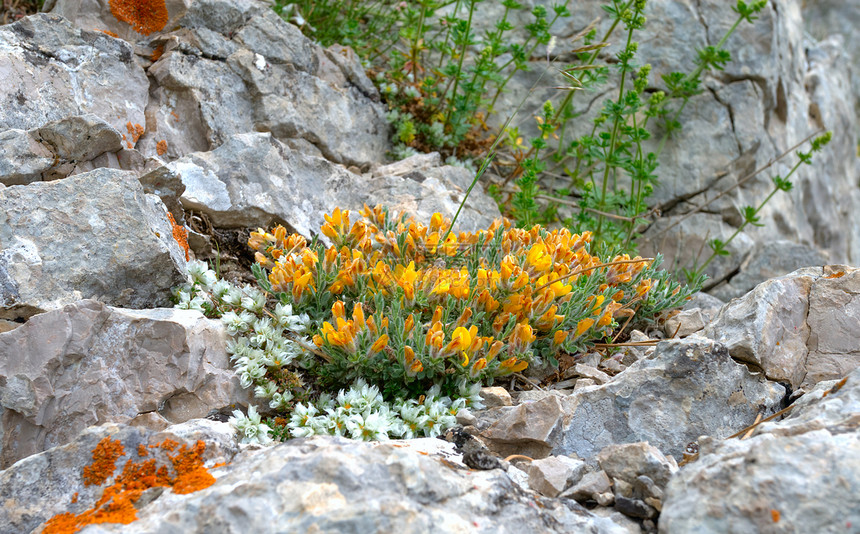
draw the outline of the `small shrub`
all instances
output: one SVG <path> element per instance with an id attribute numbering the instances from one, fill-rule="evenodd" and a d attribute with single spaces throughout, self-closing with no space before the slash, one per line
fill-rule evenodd
<path id="1" fill-rule="evenodd" d="M 190 265 L 191 281 L 175 292 L 180 307 L 197 309 L 220 318 L 235 337 L 229 348 L 241 381 L 278 412 L 282 421 L 270 420 L 274 435 L 302 436 L 317 433 L 334 433 L 365 439 L 398 436 L 433 435 L 453 424 L 456 411 L 477 403 L 480 386 L 520 372 L 531 366 L 557 365 L 560 354 L 579 352 L 614 333 L 620 321 L 636 315 L 646 319 L 684 302 L 693 289 L 682 287 L 656 268 L 659 261 L 612 254 L 607 262 L 590 252 L 591 233 L 573 234 L 565 228 L 549 231 L 537 225 L 526 231 L 500 219 L 480 232 L 453 234 L 449 221 L 435 213 L 427 226 L 378 206 L 364 209 L 354 222 L 349 211 L 336 209 L 321 228 L 322 237 L 309 241 L 282 228 L 251 233 L 249 244 L 258 258 L 253 270 L 260 288 L 230 286 L 200 263 Z M 263 423 L 236 415 L 252 440 Z"/>

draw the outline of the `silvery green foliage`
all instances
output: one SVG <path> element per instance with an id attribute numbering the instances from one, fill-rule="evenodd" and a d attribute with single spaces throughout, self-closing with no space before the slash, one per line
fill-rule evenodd
<path id="1" fill-rule="evenodd" d="M 317 434 L 344 436 L 360 440 L 385 440 L 391 438 L 409 439 L 422 436 L 435 437 L 456 424 L 456 415 L 470 400 L 461 397 L 455 401 L 441 396 L 439 388 L 435 386 L 429 390 L 422 404 L 414 399 L 398 399 L 393 403 L 385 402 L 378 388 L 359 379 L 347 390 L 340 390 L 336 397 L 323 396 L 315 403 L 297 403 L 288 426 L 292 437 L 305 437 Z M 472 389 L 464 384 L 464 392 Z"/>
<path id="2" fill-rule="evenodd" d="M 249 406 L 247 417 L 239 410 L 234 410 L 233 415 L 228 422 L 233 425 L 236 429 L 240 439 L 240 443 L 251 443 L 268 444 L 273 441 L 270 435 L 271 429 L 261 421 L 261 417 L 254 406 Z"/>

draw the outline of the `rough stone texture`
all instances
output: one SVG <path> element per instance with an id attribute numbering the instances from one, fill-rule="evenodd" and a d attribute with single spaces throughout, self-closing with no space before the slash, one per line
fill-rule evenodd
<path id="1" fill-rule="evenodd" d="M 681 310 L 678 314 L 666 320 L 663 326 L 664 333 L 668 336 L 673 336 L 681 338 L 686 337 L 705 328 L 717 314 L 726 302 L 718 298 L 703 292 L 698 292 L 693 297 Z"/>
<path id="2" fill-rule="evenodd" d="M 827 255 L 809 246 L 781 240 L 758 245 L 741 265 L 739 274 L 731 278 L 727 282 L 709 290 L 712 295 L 725 302 L 744 295 L 759 284 L 773 278 L 785 275 L 805 267 L 811 267 L 822 266 L 828 263 Z"/>
<path id="3" fill-rule="evenodd" d="M 243 447 L 239 453 L 221 438 L 223 424 L 209 423 L 201 427 L 181 429 L 171 427 L 162 433 L 112 426 L 91 428 L 76 442 L 26 459 L 0 474 L 0 481 L 14 481 L 21 490 L 0 511 L 0 520 L 24 533 L 59 511 L 84 509 L 97 499 L 98 488 L 80 486 L 80 466 L 90 464 L 89 452 L 104 435 L 122 438 L 128 452 L 136 450 L 136 443 L 149 443 L 171 436 L 187 439 L 203 439 L 215 457 L 229 460 L 228 465 L 210 470 L 217 482 L 206 489 L 184 495 L 164 492 L 138 510 L 138 520 L 127 525 L 111 524 L 93 525 L 84 530 L 89 533 L 210 533 L 271 532 L 274 524 L 279 531 L 332 533 L 353 532 L 370 533 L 449 533 L 594 532 L 620 534 L 626 531 L 608 519 L 597 517 L 572 501 L 549 500 L 524 492 L 502 470 L 468 471 L 458 459 L 451 444 L 435 439 L 420 439 L 407 442 L 367 443 L 322 436 L 296 440 L 266 448 Z M 69 504 L 71 494 L 78 490 L 78 503 Z M 0 485 L 0 492 L 7 491 L 13 484 Z"/>
<path id="4" fill-rule="evenodd" d="M 526 468 L 529 475 L 529 485 L 535 491 L 547 497 L 556 497 L 563 491 L 580 480 L 586 469 L 586 465 L 583 461 L 565 456 L 551 456 L 543 459 L 537 459 L 529 463 Z"/>
<path id="5" fill-rule="evenodd" d="M 0 132 L 0 183 L 7 185 L 19 185 L 41 180 L 43 173 L 51 168 L 55 164 L 52 152 L 32 136 L 28 131 L 17 129 L 10 129 Z"/>
<path id="6" fill-rule="evenodd" d="M 844 59 L 851 71 L 851 85 L 853 92 L 857 121 L 860 125 L 860 67 L 858 67 L 858 58 L 860 58 L 860 38 L 856 30 L 860 23 L 860 3 L 840 0 L 806 0 L 803 4 L 804 27 L 815 39 L 824 40 L 838 34 L 842 41 L 840 46 L 844 51 Z"/>
<path id="7" fill-rule="evenodd" d="M 542 458 L 549 455 L 555 443 L 559 440 L 561 418 L 563 414 L 560 396 L 550 395 L 540 400 L 519 405 L 501 412 L 502 416 L 481 432 L 480 437 L 486 441 L 489 448 L 505 456 L 512 454 L 522 454 L 535 458 Z M 561 452 L 556 455 L 568 455 L 568 452 Z"/>
<path id="8" fill-rule="evenodd" d="M 597 459 L 599 466 L 611 478 L 625 481 L 633 485 L 641 475 L 647 476 L 660 488 L 664 488 L 673 474 L 679 469 L 674 461 L 668 459 L 656 448 L 645 442 L 614 445 L 606 446 L 598 455 Z"/>
<path id="9" fill-rule="evenodd" d="M 597 470 L 585 474 L 578 483 L 564 492 L 561 496 L 571 498 L 578 501 L 593 500 L 597 500 L 599 496 L 608 493 L 611 495 L 611 481 L 605 472 L 601 470 Z"/>
<path id="10" fill-rule="evenodd" d="M 638 361 L 606 385 L 585 389 L 566 397 L 562 402 L 563 416 L 547 441 L 552 447 L 552 454 L 574 454 L 590 462 L 606 445 L 647 441 L 665 454 L 680 458 L 685 445 L 703 435 L 725 437 L 752 423 L 758 413 L 766 415 L 777 410 L 785 392 L 782 386 L 766 381 L 763 376 L 751 374 L 746 367 L 733 361 L 724 347 L 710 340 L 694 336 L 681 340 L 659 342 L 653 355 Z"/>
<path id="11" fill-rule="evenodd" d="M 0 466 L 5 467 L 24 457 L 73 440 L 77 434 L 90 425 L 108 422 L 126 422 L 145 412 L 156 412 L 170 422 L 177 423 L 250 401 L 250 393 L 240 387 L 225 349 L 226 335 L 220 321 L 207 319 L 196 311 L 165 309 L 135 311 L 109 307 L 93 300 L 85 300 L 54 311 L 32 317 L 27 323 L 0 336 Z"/>
<path id="12" fill-rule="evenodd" d="M 134 62 L 132 45 L 101 33 L 77 28 L 66 19 L 57 15 L 40 13 L 0 28 L 0 78 L 4 83 L 0 84 L 0 132 L 10 129 L 29 130 L 43 127 L 50 122 L 87 114 L 95 115 L 118 132 L 125 132 L 127 123 L 146 125 L 144 110 L 148 97 L 149 83 L 143 69 Z M 48 127 L 59 134 L 58 127 Z M 77 151 L 88 147 L 75 147 Z"/>
<path id="13" fill-rule="evenodd" d="M 190 154 L 167 165 L 171 172 L 179 174 L 186 187 L 181 199 L 184 207 L 205 213 L 216 227 L 268 226 L 274 223 L 281 223 L 306 236 L 315 235 L 324 221 L 323 215 L 338 207 L 356 210 L 365 205 L 386 204 L 395 212 L 402 209 L 427 222 L 434 211 L 439 211 L 449 218 L 453 216 L 462 197 L 455 192 L 459 183 L 453 177 L 462 178 L 463 169 L 448 167 L 415 170 L 405 178 L 384 172 L 385 166 L 374 177 L 359 176 L 325 160 L 293 151 L 268 133 L 236 134 L 214 151 Z M 498 209 L 483 192 L 475 190 L 456 225 L 462 230 L 473 230 L 487 226 L 499 215 Z"/>
<path id="14" fill-rule="evenodd" d="M 238 451 L 232 426 L 226 423 L 201 420 L 185 425 L 174 425 L 163 433 L 125 425 L 109 424 L 87 428 L 69 443 L 26 458 L 0 472 L 0 499 L 4 504 L 0 509 L 0 532 L 11 533 L 30 532 L 52 516 L 65 512 L 80 513 L 93 505 L 101 495 L 102 487 L 84 485 L 81 478 L 82 468 L 93 463 L 92 451 L 102 439 L 109 436 L 113 440 L 121 440 L 126 452 L 116 463 L 120 470 L 127 460 L 140 461 L 135 452 L 139 446 L 159 443 L 165 439 L 173 439 L 179 443 L 193 445 L 199 438 L 207 444 L 203 458 L 208 466 L 232 460 Z M 78 496 L 76 503 L 70 503 L 74 494 Z M 220 471 L 211 470 L 217 478 Z M 169 463 L 166 458 L 158 458 L 164 463 Z M 149 449 L 152 454 L 156 454 L 156 449 Z"/>
<path id="15" fill-rule="evenodd" d="M 860 523 L 860 434 L 860 370 L 855 370 L 847 378 L 840 390 L 821 397 L 838 382 L 819 383 L 813 391 L 805 395 L 785 419 L 760 425 L 755 436 L 745 440 L 702 440 L 699 459 L 683 468 L 669 483 L 660 520 L 660 532 L 664 534 L 695 532 L 703 533 L 734 532 L 743 534 L 789 529 L 796 532 L 852 532 Z"/>
<path id="16" fill-rule="evenodd" d="M 702 334 L 726 345 L 732 357 L 763 369 L 768 379 L 786 382 L 794 388 L 809 387 L 819 381 L 841 377 L 860 365 L 860 341 L 857 336 L 860 326 L 860 269 L 843 266 L 833 265 L 822 268 L 805 268 L 783 277 L 773 279 L 761 284 L 748 294 L 727 304 Z"/>
<path id="17" fill-rule="evenodd" d="M 497 387 L 488 387 L 482 388 L 480 394 L 483 403 L 486 408 L 491 408 L 499 406 L 512 406 L 513 402 L 510 393 L 504 388 L 496 386 Z"/>
<path id="18" fill-rule="evenodd" d="M 227 6 L 220 0 L 200 0 L 193 3 L 178 24 L 183 28 L 168 36 L 164 55 L 148 70 L 158 85 L 151 90 L 153 98 L 147 109 L 147 133 L 141 140 L 143 154 L 155 155 L 157 142 L 166 141 L 166 157 L 174 159 L 192 152 L 215 149 L 235 134 L 257 131 L 271 132 L 278 140 L 301 139 L 310 143 L 331 161 L 366 166 L 383 159 L 388 147 L 388 126 L 382 105 L 374 101 L 378 97 L 363 72 L 355 56 L 341 55 L 334 61 L 293 26 L 283 21 L 266 3 L 246 0 Z"/>
<path id="19" fill-rule="evenodd" d="M 185 255 L 174 239 L 162 203 L 157 197 L 145 194 L 134 173 L 108 169 L 99 169 L 62 180 L 9 187 L 0 192 L 0 318 L 12 319 L 59 307 L 82 298 L 98 298 L 109 304 L 135 308 L 169 305 L 170 287 L 184 282 Z"/>

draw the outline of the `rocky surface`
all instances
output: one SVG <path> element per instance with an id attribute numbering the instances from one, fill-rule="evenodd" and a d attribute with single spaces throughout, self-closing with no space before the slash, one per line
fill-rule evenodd
<path id="1" fill-rule="evenodd" d="M 89 426 L 106 422 L 123 423 L 142 417 L 149 425 L 177 423 L 223 411 L 238 403 L 249 404 L 251 393 L 241 388 L 225 350 L 226 334 L 221 321 L 205 319 L 198 311 L 161 309 L 135 311 L 109 307 L 93 300 L 84 300 L 32 318 L 25 324 L 0 336 L 0 399 L 0 467 L 7 467 L 19 459 L 68 442 Z"/>
<path id="2" fill-rule="evenodd" d="M 652 355 L 636 362 L 605 385 L 586 388 L 561 397 L 550 396 L 541 401 L 521 405 L 508 410 L 481 434 L 493 448 L 506 455 L 524 449 L 537 456 L 573 454 L 590 461 L 608 444 L 647 441 L 664 453 L 679 459 L 686 444 L 704 434 L 723 438 L 753 421 L 758 413 L 767 415 L 778 410 L 786 390 L 782 386 L 750 373 L 744 366 L 733 361 L 724 347 L 708 339 L 692 337 L 660 343 Z"/>
<path id="3" fill-rule="evenodd" d="M 727 346 L 732 357 L 763 370 L 768 379 L 787 383 L 793 388 L 809 388 L 818 382 L 842 377 L 860 365 L 860 343 L 856 334 L 860 329 L 860 270 L 844 266 L 833 265 L 822 268 L 806 268 L 761 284 L 748 294 L 731 302 L 722 309 L 703 334 Z"/>
<path id="4" fill-rule="evenodd" d="M 424 219 L 436 210 L 453 217 L 474 175 L 429 153 L 391 164 L 385 108 L 354 52 L 336 45 L 324 50 L 258 0 L 166 0 L 166 23 L 145 35 L 111 15 L 109 0 L 47 0 L 44 12 L 0 28 L 0 197 L 0 499 L 0 532 L 40 532 L 45 521 L 61 511 L 78 513 L 93 505 L 104 486 L 83 484 L 82 469 L 93 461 L 92 449 L 107 436 L 123 441 L 127 459 L 140 460 L 140 447 L 172 439 L 183 444 L 205 441 L 204 460 L 217 482 L 197 492 L 149 491 L 138 503 L 136 523 L 91 525 L 81 532 L 232 532 L 285 530 L 327 532 L 669 532 L 850 531 L 860 523 L 857 513 L 860 403 L 858 269 L 828 263 L 857 263 L 860 246 L 853 80 L 853 4 L 772 0 L 755 25 L 745 27 L 727 44 L 736 61 L 705 79 L 705 90 L 685 108 L 682 133 L 667 145 L 654 198 L 665 215 L 648 229 L 649 243 L 680 267 L 708 240 L 731 235 L 740 223 L 739 208 L 766 195 L 771 185 L 765 174 L 698 211 L 694 210 L 822 125 L 835 131 L 832 145 L 798 175 L 791 195 L 778 195 L 761 214 L 766 227 L 742 232 L 732 245 L 733 256 L 713 263 L 711 296 L 701 295 L 660 326 L 672 339 L 653 345 L 654 330 L 630 332 L 631 345 L 610 356 L 581 354 L 550 387 L 512 393 L 497 385 L 482 392 L 486 409 L 462 412 L 446 439 L 362 443 L 318 436 L 265 447 L 238 445 L 232 425 L 215 420 L 252 401 L 231 370 L 223 326 L 193 311 L 166 310 L 170 288 L 186 279 L 186 255 L 166 214 L 203 232 L 190 235 L 191 249 L 205 256 L 222 233 L 281 223 L 310 237 L 330 210 L 382 203 Z M 653 80 L 668 69 L 691 64 L 696 47 L 717 42 L 734 15 L 717 0 L 650 0 L 642 61 L 654 64 Z M 476 187 L 459 219 L 460 229 L 484 227 L 499 214 L 494 202 Z M 599 0 L 585 0 L 566 24 L 553 28 L 561 48 L 599 12 Z M 501 98 L 516 105 L 539 73 L 540 47 L 532 70 Z M 737 439 L 728 438 L 791 402 L 788 411 Z M 582 124 L 599 108 L 603 93 L 581 100 Z M 510 21 L 521 26 L 531 18 L 524 10 Z M 770 169 L 783 174 L 791 163 L 784 159 Z M 821 41 L 803 40 L 804 25 Z M 480 19 L 492 22 L 492 1 Z"/>
<path id="5" fill-rule="evenodd" d="M 83 298 L 98 298 L 109 304 L 134 308 L 165 306 L 170 304 L 170 288 L 185 281 L 185 254 L 174 239 L 164 206 L 157 196 L 146 194 L 135 173 L 103 168 L 62 180 L 9 187 L 0 191 L 0 319 L 25 319 L 36 313 L 56 308 Z"/>
<path id="6" fill-rule="evenodd" d="M 788 530 L 798 532 L 852 532 L 860 522 L 860 449 L 860 370 L 855 370 L 842 382 L 823 382 L 800 400 L 784 421 L 762 424 L 750 439 L 721 441 L 710 439 L 700 441 L 699 460 L 685 467 L 669 483 L 660 522 L 660 533 L 684 533 L 693 531 L 705 533 L 728 532 L 745 533 Z"/>

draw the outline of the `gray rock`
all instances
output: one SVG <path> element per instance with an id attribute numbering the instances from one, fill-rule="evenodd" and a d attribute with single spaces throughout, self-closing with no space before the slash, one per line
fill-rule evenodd
<path id="1" fill-rule="evenodd" d="M 134 62 L 132 46 L 124 41 L 110 37 L 102 33 L 83 30 L 74 26 L 66 19 L 57 15 L 40 13 L 0 28 L 0 46 L 5 51 L 0 57 L 0 74 L 5 81 L 0 87 L 0 99 L 4 104 L 0 109 L 0 131 L 11 129 L 30 130 L 72 116 L 93 114 L 119 132 L 125 132 L 127 123 L 145 125 L 144 108 L 148 99 L 149 83 L 143 69 Z M 75 150 L 87 151 L 87 147 L 75 147 Z M 101 141 L 95 146 L 106 146 Z"/>
<path id="2" fill-rule="evenodd" d="M 860 56 L 860 40 L 856 33 L 856 29 L 860 23 L 860 5 L 854 2 L 846 2 L 839 0 L 811 0 L 803 3 L 803 16 L 804 28 L 815 38 L 820 41 L 831 38 L 837 33 L 843 40 L 844 59 L 851 68 L 851 85 L 853 92 L 857 121 L 860 125 L 860 79 L 860 68 L 857 68 L 857 60 Z"/>
<path id="3" fill-rule="evenodd" d="M 702 334 L 725 345 L 734 358 L 762 369 L 769 379 L 787 382 L 795 389 L 814 385 L 817 381 L 839 378 L 860 365 L 860 345 L 855 334 L 860 326 L 860 269 L 836 265 L 824 267 L 806 268 L 761 284 L 748 294 L 726 305 Z"/>
<path id="4" fill-rule="evenodd" d="M 627 498 L 622 496 L 616 495 L 614 508 L 626 516 L 642 519 L 651 519 L 657 516 L 657 511 L 652 507 L 648 505 L 643 501 L 636 499 Z"/>
<path id="5" fill-rule="evenodd" d="M 49 146 L 58 159 L 72 163 L 89 161 L 107 152 L 117 152 L 123 148 L 123 135 L 102 118 L 94 114 L 90 113 L 82 115 L 71 116 L 55 121 L 50 122 L 36 129 L 33 133 L 44 144 Z"/>
<path id="6" fill-rule="evenodd" d="M 549 455 L 554 445 L 560 438 L 562 410 L 561 396 L 550 395 L 540 400 L 519 405 L 504 412 L 502 416 L 486 429 L 481 432 L 480 437 L 487 443 L 488 447 L 504 456 L 511 454 L 522 454 L 534 458 L 542 458 Z M 569 455 L 569 452 L 561 452 L 556 455 Z"/>
<path id="7" fill-rule="evenodd" d="M 510 406 L 513 404 L 511 396 L 509 392 L 503 388 L 495 386 L 497 387 L 486 387 L 481 389 L 480 394 L 482 401 L 486 408 L 491 408 L 499 406 Z"/>
<path id="8" fill-rule="evenodd" d="M 11 129 L 4 131 L 0 131 L 0 183 L 7 185 L 19 185 L 41 180 L 44 172 L 49 170 L 54 164 L 55 160 L 50 150 L 36 139 L 28 131 L 17 129 Z"/>
<path id="9" fill-rule="evenodd" d="M 653 355 L 638 361 L 606 385 L 581 390 L 561 399 L 563 414 L 548 441 L 553 454 L 576 455 L 590 462 L 606 445 L 647 441 L 664 454 L 680 458 L 685 444 L 702 435 L 727 436 L 751 423 L 759 412 L 765 415 L 776 410 L 785 392 L 784 388 L 748 371 L 746 367 L 733 361 L 724 347 L 710 340 L 694 336 L 685 339 L 664 341 L 658 344 Z"/>
<path id="10" fill-rule="evenodd" d="M 364 75 L 356 55 L 340 54 L 335 61 L 293 26 L 285 22 L 263 2 L 241 2 L 233 6 L 214 0 L 194 2 L 178 24 L 184 28 L 170 35 L 175 41 L 149 70 L 156 82 L 147 111 L 147 133 L 141 140 L 143 154 L 155 155 L 158 142 L 165 142 L 170 159 L 194 152 L 213 150 L 236 134 L 259 131 L 270 132 L 279 140 L 300 139 L 310 143 L 331 161 L 366 167 L 383 159 L 388 147 L 388 125 L 374 89 Z"/>
<path id="11" fill-rule="evenodd" d="M 597 459 L 599 466 L 611 478 L 625 481 L 630 484 L 636 483 L 641 475 L 648 477 L 659 488 L 664 488 L 673 474 L 679 469 L 675 462 L 668 459 L 656 448 L 646 443 L 641 442 L 606 446 L 598 455 Z M 644 497 L 653 495 L 644 495 Z"/>
<path id="12" fill-rule="evenodd" d="M 160 432 L 122 425 L 110 424 L 85 429 L 72 442 L 26 458 L 0 472 L 0 499 L 5 503 L 0 512 L 0 531 L 6 533 L 30 532 L 54 515 L 65 512 L 80 513 L 92 506 L 101 496 L 102 486 L 84 484 L 81 476 L 82 468 L 93 463 L 92 451 L 102 439 L 120 440 L 126 453 L 116 461 L 117 470 L 121 470 L 127 461 L 141 462 L 141 458 L 136 453 L 139 446 L 154 445 L 170 438 L 180 444 L 192 445 L 199 439 L 207 445 L 202 458 L 210 468 L 216 463 L 230 462 L 238 451 L 230 424 L 204 420 L 180 427 L 175 426 Z M 157 458 L 159 465 L 170 465 L 169 460 L 156 449 L 148 447 L 148 459 Z M 160 499 L 170 498 L 171 493 L 165 493 Z"/>
<path id="13" fill-rule="evenodd" d="M 190 154 L 167 165 L 171 172 L 181 175 L 186 188 L 181 198 L 184 208 L 204 212 L 216 227 L 269 226 L 274 223 L 281 223 L 306 236 L 315 235 L 324 221 L 323 215 L 338 207 L 356 210 L 365 205 L 386 204 L 395 212 L 404 209 L 421 220 L 427 221 L 436 210 L 451 218 L 459 205 L 446 195 L 456 198 L 453 183 L 441 180 L 447 171 L 456 174 L 457 169 L 446 167 L 424 171 L 429 175 L 438 170 L 438 179 L 417 180 L 390 175 L 367 178 L 352 173 L 323 159 L 295 152 L 268 133 L 236 134 L 216 150 Z M 489 225 L 499 215 L 497 206 L 486 206 L 491 200 L 480 191 L 473 191 L 469 206 L 463 210 L 457 226 L 462 230 L 475 230 Z M 477 206 L 483 205 L 487 211 L 478 211 Z"/>
<path id="14" fill-rule="evenodd" d="M 577 363 L 574 367 L 574 373 L 579 376 L 592 380 L 598 384 L 604 384 L 610 381 L 611 377 L 604 372 L 592 366 L 581 363 Z"/>
<path id="15" fill-rule="evenodd" d="M 697 292 L 693 297 L 681 310 L 678 314 L 666 320 L 662 330 L 667 336 L 686 337 L 705 328 L 716 315 L 725 303 L 723 300 L 703 292 Z"/>
<path id="16" fill-rule="evenodd" d="M 107 169 L 100 169 L 62 180 L 9 187 L 0 192 L 0 318 L 12 319 L 59 307 L 82 298 L 98 298 L 109 304 L 137 308 L 169 304 L 170 288 L 184 281 L 185 255 L 174 239 L 162 203 L 157 197 L 145 194 L 134 173 Z"/>
<path id="17" fill-rule="evenodd" d="M 87 426 L 107 422 L 122 423 L 148 412 L 156 412 L 169 422 L 176 423 L 207 416 L 210 412 L 225 409 L 231 405 L 250 402 L 250 393 L 240 387 L 225 349 L 226 335 L 220 321 L 206 319 L 197 311 L 162 309 L 137 311 L 114 308 L 89 300 L 69 305 L 61 309 L 32 317 L 26 324 L 0 335 L 0 438 L 2 445 L 0 463 L 4 468 L 24 457 L 70 441 Z"/>
<path id="18" fill-rule="evenodd" d="M 802 268 L 821 266 L 827 264 L 827 255 L 807 245 L 796 244 L 789 241 L 780 240 L 757 245 L 740 267 L 740 273 L 732 277 L 724 284 L 720 285 L 709 291 L 712 295 L 725 302 L 744 295 L 759 284 L 773 278 L 785 275 Z"/>
<path id="19" fill-rule="evenodd" d="M 802 398 L 805 402 L 795 407 L 784 420 L 762 424 L 751 438 L 743 440 L 704 440 L 701 444 L 699 460 L 684 467 L 669 483 L 660 520 L 660 532 L 665 534 L 693 532 L 710 533 L 725 532 L 752 533 L 788 527 L 797 532 L 846 532 L 860 524 L 860 493 L 852 489 L 860 486 L 860 434 L 856 431 L 860 410 L 860 370 L 854 370 L 839 390 L 822 396 L 836 384 L 821 384 Z"/>
<path id="20" fill-rule="evenodd" d="M 119 20 L 111 13 L 109 0 L 47 0 L 42 9 L 69 19 L 77 26 L 91 31 L 106 30 L 111 31 L 121 38 L 132 42 L 143 37 L 127 23 Z M 167 9 L 168 15 L 164 30 L 174 27 L 177 21 L 187 10 L 192 0 L 165 0 L 164 3 Z M 152 36 L 158 35 L 155 32 Z"/>
<path id="21" fill-rule="evenodd" d="M 502 470 L 468 471 L 453 454 L 453 445 L 434 439 L 421 439 L 405 442 L 367 443 L 329 437 L 317 436 L 293 441 L 262 449 L 247 448 L 234 456 L 229 464 L 211 471 L 217 482 L 207 488 L 181 496 L 166 491 L 138 511 L 138 520 L 126 525 L 103 524 L 87 527 L 87 533 L 220 532 L 224 533 L 285 531 L 330 533 L 351 532 L 371 533 L 476 532 L 594 532 L 617 534 L 626 532 L 610 520 L 595 516 L 574 502 L 545 499 L 522 491 Z M 37 472 L 52 482 L 47 487 L 58 488 L 51 466 L 55 456 L 66 465 L 76 462 L 89 463 L 81 452 L 71 458 L 68 450 L 56 449 L 25 460 L 33 465 L 27 474 L 30 481 Z M 52 506 L 25 521 L 19 516 L 15 525 L 29 526 L 69 505 L 69 494 L 54 490 Z M 41 503 L 48 491 L 33 484 L 27 494 L 31 503 Z M 95 500 L 94 491 L 80 492 L 78 501 L 82 507 Z M 4 477 L 22 476 L 20 463 L 0 475 Z M 96 428 L 86 445 L 96 444 Z M 68 446 L 83 452 L 86 448 L 77 443 Z M 80 474 L 69 469 L 64 473 L 68 478 Z M 156 438 L 142 433 L 137 441 Z"/>
<path id="22" fill-rule="evenodd" d="M 551 456 L 547 458 L 534 460 L 527 465 L 526 469 L 529 476 L 529 485 L 535 491 L 547 497 L 556 497 L 566 489 L 580 480 L 586 469 L 586 465 L 583 461 L 565 456 Z"/>
<path id="23" fill-rule="evenodd" d="M 600 496 L 609 493 L 611 496 L 611 482 L 606 473 L 601 470 L 597 470 L 585 474 L 578 483 L 561 494 L 560 497 L 565 497 L 580 501 L 593 500 L 597 501 Z"/>

